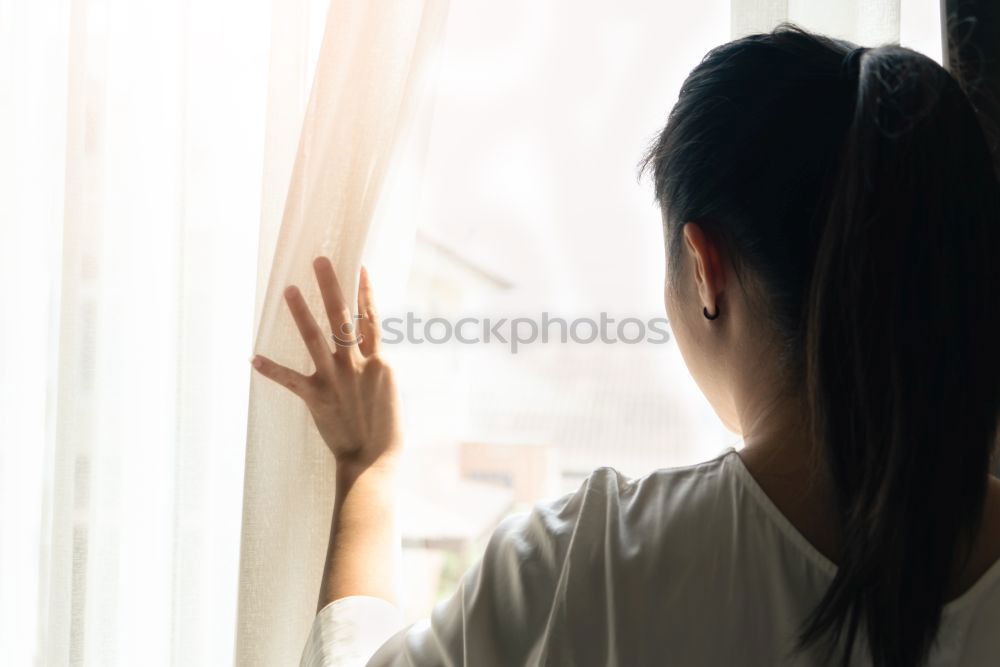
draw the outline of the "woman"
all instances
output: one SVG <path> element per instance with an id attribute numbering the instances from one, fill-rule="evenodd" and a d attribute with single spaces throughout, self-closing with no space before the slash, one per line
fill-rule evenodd
<path id="1" fill-rule="evenodd" d="M 656 471 L 633 481 L 607 467 L 595 471 L 578 491 L 503 522 L 452 598 L 437 607 L 430 621 L 400 629 L 394 606 L 392 492 L 401 437 L 393 374 L 382 360 L 367 274 L 361 273 L 361 342 L 330 347 L 296 289 L 286 297 L 318 370 L 307 378 L 258 356 L 257 369 L 303 397 L 337 460 L 337 498 L 318 614 L 303 659 L 306 664 L 346 664 L 374 653 L 372 665 L 798 665 L 841 664 L 887 666 L 1000 664 L 1000 483 L 988 474 L 1000 416 L 1000 204 L 1000 187 L 982 129 L 963 91 L 944 69 L 918 53 L 892 45 L 867 50 L 784 26 L 772 33 L 750 36 L 713 49 L 689 76 L 664 130 L 645 159 L 663 215 L 667 259 L 666 308 L 679 347 L 692 374 L 726 425 L 742 436 L 744 447 L 693 467 Z M 328 260 L 315 265 L 333 331 L 348 331 L 350 318 Z"/>

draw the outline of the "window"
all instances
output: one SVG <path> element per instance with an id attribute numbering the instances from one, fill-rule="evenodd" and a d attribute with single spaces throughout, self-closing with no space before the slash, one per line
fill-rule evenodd
<path id="1" fill-rule="evenodd" d="M 479 553 L 499 519 L 538 500 L 575 489 L 594 468 L 607 464 L 632 475 L 709 458 L 737 439 L 723 429 L 688 374 L 673 342 L 650 343 L 635 322 L 663 317 L 663 249 L 659 215 L 648 183 L 636 183 L 636 163 L 665 120 L 685 75 L 709 48 L 728 39 L 728 1 L 694 5 L 671 3 L 582 4 L 461 2 L 451 7 L 423 176 L 417 237 L 402 311 L 381 314 L 406 341 L 383 346 L 400 377 L 407 422 L 407 467 L 401 517 L 404 535 L 405 611 L 410 618 L 425 616 L 435 601 L 452 592 L 458 577 Z M 586 342 L 603 313 L 609 321 L 605 338 L 618 343 Z M 524 340 L 536 329 L 535 341 L 512 345 L 513 319 L 525 318 L 518 331 Z"/>

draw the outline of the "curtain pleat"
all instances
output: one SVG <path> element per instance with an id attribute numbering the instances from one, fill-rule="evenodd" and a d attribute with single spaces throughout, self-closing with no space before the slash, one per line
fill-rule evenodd
<path id="1" fill-rule="evenodd" d="M 167 665 L 228 664 L 233 657 L 245 436 L 255 268 L 263 147 L 270 0 L 161 1 L 157 0 L 0 0 L 0 283 L 0 640 L 0 661 L 5 665 Z"/>
<path id="2" fill-rule="evenodd" d="M 810 30 L 854 41 L 864 45 L 872 46 L 887 42 L 898 42 L 900 37 L 900 0 L 839 0 L 835 2 L 817 2 L 813 0 L 731 0 L 731 33 L 734 39 L 752 33 L 769 31 L 782 22 L 788 21 Z"/>
<path id="3" fill-rule="evenodd" d="M 835 2 L 825 2 L 814 0 L 730 0 L 730 26 L 733 39 L 754 33 L 770 31 L 781 22 L 790 22 L 807 29 L 867 46 L 876 46 L 888 43 L 898 43 L 921 52 L 940 63 L 942 59 L 939 0 L 839 0 Z"/>
<path id="4" fill-rule="evenodd" d="M 279 230 L 259 311 L 254 349 L 304 373 L 312 372 L 311 363 L 281 297 L 288 284 L 297 284 L 316 313 L 323 312 L 310 264 L 315 255 L 331 257 L 349 299 L 353 304 L 358 269 L 391 164 L 421 114 L 425 76 L 445 25 L 445 0 L 393 3 L 332 0 L 298 143 Z M 298 660 L 315 610 L 333 503 L 333 461 L 299 398 L 257 375 L 251 380 L 246 456 L 235 664 L 244 665 L 292 664 Z M 271 251 L 262 237 L 262 253 Z"/>

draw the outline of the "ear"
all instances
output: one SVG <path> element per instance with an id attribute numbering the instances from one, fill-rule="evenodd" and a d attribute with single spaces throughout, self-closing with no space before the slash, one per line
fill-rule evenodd
<path id="1" fill-rule="evenodd" d="M 697 222 L 686 222 L 682 230 L 685 246 L 695 272 L 695 279 L 700 301 L 709 313 L 717 312 L 718 301 L 725 286 L 726 277 L 722 261 L 722 254 L 718 244 L 709 237 Z"/>

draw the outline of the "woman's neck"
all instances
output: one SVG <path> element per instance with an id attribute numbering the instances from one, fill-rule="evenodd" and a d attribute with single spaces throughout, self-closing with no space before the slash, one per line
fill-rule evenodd
<path id="1" fill-rule="evenodd" d="M 812 437 L 805 419 L 807 407 L 792 399 L 759 401 L 745 423 L 751 426 L 743 432 L 744 447 L 738 453 L 745 466 L 769 498 L 810 544 L 836 565 L 839 561 L 843 546 L 841 515 L 836 504 L 836 492 L 821 449 Z M 967 559 L 956 562 L 949 589 L 948 599 L 954 599 L 970 588 L 1000 557 L 1000 481 L 990 475 L 982 520 Z"/>

